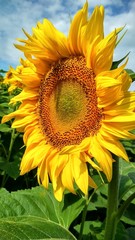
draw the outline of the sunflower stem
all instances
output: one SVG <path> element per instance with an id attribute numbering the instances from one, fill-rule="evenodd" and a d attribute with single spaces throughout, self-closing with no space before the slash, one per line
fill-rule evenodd
<path id="1" fill-rule="evenodd" d="M 82 240 L 83 238 L 83 233 L 85 221 L 86 219 L 87 211 L 89 203 L 91 200 L 96 191 L 96 189 L 94 189 L 94 190 L 90 196 L 89 195 L 89 199 L 86 195 L 86 201 L 83 211 L 82 215 L 82 219 L 81 223 L 79 236 L 78 240 Z"/>
<path id="2" fill-rule="evenodd" d="M 14 143 L 14 142 L 16 138 L 16 132 L 15 134 L 16 130 L 14 129 L 13 128 L 11 135 L 11 139 L 10 143 L 8 156 L 7 161 L 9 162 L 11 156 L 12 150 Z"/>
<path id="3" fill-rule="evenodd" d="M 11 155 L 13 146 L 14 144 L 14 142 L 18 134 L 14 133 L 16 132 L 14 128 L 11 133 L 11 138 L 9 148 L 8 154 L 6 154 L 6 161 L 9 162 L 10 160 Z M 5 171 L 3 177 L 1 187 L 4 187 L 9 177 Z"/>
<path id="4" fill-rule="evenodd" d="M 113 163 L 113 174 L 111 182 L 108 185 L 108 197 L 107 214 L 105 228 L 105 235 L 104 240 L 114 240 L 115 238 L 116 231 L 117 225 L 117 220 L 118 202 L 119 184 L 119 159 L 115 157 L 116 162 Z"/>
<path id="5" fill-rule="evenodd" d="M 84 225 L 86 217 L 88 205 L 89 204 L 89 200 L 86 195 L 86 201 L 83 211 L 82 215 L 82 219 L 81 223 L 79 236 L 78 240 L 82 240 L 83 234 Z"/>

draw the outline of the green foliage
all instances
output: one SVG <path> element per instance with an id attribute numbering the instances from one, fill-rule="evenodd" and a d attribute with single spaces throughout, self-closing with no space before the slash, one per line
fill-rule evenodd
<path id="1" fill-rule="evenodd" d="M 86 221 L 85 223 L 85 227 L 83 233 L 83 240 L 103 240 L 104 236 L 104 227 L 102 222 L 98 220 L 94 221 Z M 75 228 L 78 232 L 78 234 L 80 230 L 80 226 L 78 225 L 76 226 L 75 227 Z"/>
<path id="2" fill-rule="evenodd" d="M 29 239 L 34 240 L 41 240 L 52 239 L 56 240 L 57 239 L 61 239 L 65 240 L 66 239 L 75 240 L 75 237 L 67 230 L 58 224 L 55 223 L 50 221 L 43 218 L 31 216 L 23 216 L 21 217 L 12 217 L 5 219 L 0 220 L 0 228 L 1 240 L 13 239 L 16 240 L 21 239 L 25 240 Z"/>
<path id="3" fill-rule="evenodd" d="M 84 229 L 83 240 L 89 240 L 87 239 L 96 240 L 104 239 L 104 233 L 105 221 L 107 204 L 107 200 L 108 192 L 107 193 L 108 184 L 103 182 L 95 192 L 90 202 L 88 207 L 86 220 L 85 222 Z M 125 201 L 134 193 L 135 193 L 135 163 L 133 162 L 127 162 L 122 159 L 120 161 L 120 178 L 119 199 L 119 209 Z M 133 200 L 131 204 L 129 201 L 129 205 L 127 209 L 125 210 L 120 222 L 117 226 L 117 230 L 115 240 L 134 240 L 131 238 L 129 238 L 129 230 L 132 225 L 132 230 L 134 229 L 135 223 L 135 200 Z M 77 225 L 76 224 L 75 229 L 79 236 L 80 226 L 81 223 Z M 99 176 L 96 176 L 96 182 L 99 182 Z"/>
<path id="4" fill-rule="evenodd" d="M 18 133 L 13 129 L 11 128 L 12 122 L 13 121 L 9 121 L 9 122 L 1 124 L 0 125 L 0 172 L 1 186 L 3 187 L 6 185 L 7 181 L 10 181 L 10 178 L 17 179 L 19 176 L 19 168 L 21 159 L 23 155 L 24 149 L 20 147 L 24 146 L 23 145 L 22 135 Z M 9 104 L 11 98 L 17 94 L 19 90 L 18 89 L 16 90 L 11 94 L 8 93 L 8 86 L 2 83 L 1 79 L 0 90 L 0 120 L 1 122 L 3 116 L 8 114 L 14 111 L 18 106 Z M 2 78 L 2 74 L 1 77 Z"/>
<path id="5" fill-rule="evenodd" d="M 75 218 L 79 215 L 82 210 L 84 206 L 85 201 L 83 198 L 79 198 L 77 195 L 73 195 L 69 193 L 65 194 L 65 196 L 64 200 L 60 203 L 54 197 L 52 188 L 50 183 L 49 189 L 47 190 L 43 187 L 37 187 L 30 189 L 12 192 L 10 193 L 4 189 L 1 189 L 0 194 L 0 204 L 4 207 L 0 209 L 0 217 L 2 218 L 6 218 L 10 216 L 14 217 L 19 216 L 28 216 L 26 215 L 41 217 L 47 220 L 49 220 L 58 223 L 64 227 L 69 229 L 69 227 Z M 7 209 L 7 211 L 4 210 Z"/>
<path id="6" fill-rule="evenodd" d="M 71 239 L 75 239 L 69 231 L 67 230 L 70 226 L 74 219 L 79 215 L 82 210 L 84 206 L 85 200 L 75 195 L 70 194 L 66 194 L 64 199 L 60 204 L 54 197 L 53 192 L 51 184 L 48 191 L 42 187 L 37 187 L 30 189 L 10 193 L 4 189 L 1 189 L 0 194 L 0 205 L 2 206 L 0 209 L 0 233 L 1 239 L 5 239 L 5 230 L 6 232 L 6 236 L 11 236 L 11 232 L 16 238 L 23 237 L 26 233 L 28 239 L 38 239 L 48 237 L 53 239 L 56 238 Z M 34 233 L 31 233 L 32 227 L 34 230 L 36 235 L 31 235 Z M 23 236 L 20 230 L 20 228 L 23 229 Z"/>

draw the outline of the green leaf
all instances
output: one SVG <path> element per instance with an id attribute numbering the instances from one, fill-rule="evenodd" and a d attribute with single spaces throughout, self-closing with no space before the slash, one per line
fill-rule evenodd
<path id="1" fill-rule="evenodd" d="M 103 208 L 106 208 L 107 206 L 107 197 L 103 194 L 102 193 L 101 191 L 100 193 L 100 187 L 96 192 L 92 198 L 92 204 L 93 202 L 96 208 L 101 208 L 99 207 Z M 104 186 L 106 188 L 106 187 L 104 184 L 101 188 L 104 193 L 106 192 L 106 189 L 104 189 L 103 191 Z"/>
<path id="2" fill-rule="evenodd" d="M 124 146 L 127 151 L 132 153 L 135 154 L 135 144 L 134 140 L 126 140 L 122 141 L 122 142 Z M 133 134 L 134 134 L 134 133 L 133 132 Z M 129 155 L 129 157 L 130 157 L 130 156 Z"/>
<path id="3" fill-rule="evenodd" d="M 89 211 L 97 210 L 97 209 L 94 203 L 92 202 L 90 202 L 87 209 Z"/>
<path id="4" fill-rule="evenodd" d="M 128 235 L 124 226 L 120 221 L 117 226 L 116 234 L 115 239 L 116 240 L 129 240 L 128 237 Z"/>
<path id="5" fill-rule="evenodd" d="M 99 190 L 102 195 L 107 197 L 108 195 L 108 184 L 102 184 L 99 188 Z"/>
<path id="6" fill-rule="evenodd" d="M 135 184 L 135 172 L 130 172 L 128 175 L 134 184 Z"/>
<path id="7" fill-rule="evenodd" d="M 121 220 L 127 224 L 134 225 L 135 227 L 135 204 L 132 204 L 132 202 L 126 210 L 125 210 L 124 214 L 121 219 Z"/>
<path id="8" fill-rule="evenodd" d="M 4 107 L 9 108 L 9 103 L 8 102 L 4 102 L 0 104 L 0 108 Z M 9 99 L 10 98 L 6 97 L 7 101 L 9 101 Z M 4 96 L 4 98 L 5 98 L 5 97 Z"/>
<path id="9" fill-rule="evenodd" d="M 135 237 L 135 227 L 131 227 L 127 229 L 128 236 L 128 240 L 133 240 Z"/>
<path id="10" fill-rule="evenodd" d="M 71 194 L 72 193 L 67 193 L 69 194 L 65 194 L 64 201 L 61 205 L 60 203 L 60 218 L 62 218 L 63 223 L 62 225 L 68 228 L 70 225 L 77 217 L 81 212 L 83 210 L 85 202 L 85 199 L 81 198 L 79 198 L 79 196 Z"/>
<path id="11" fill-rule="evenodd" d="M 69 231 L 58 224 L 50 221 L 43 218 L 31 216 L 21 216 L 23 217 L 18 217 L 4 218 L 0 220 L 0 239 L 3 240 L 11 239 L 16 240 L 20 239 L 21 240 L 36 240 L 55 239 L 53 240 L 60 239 L 66 239 L 75 240 L 75 238 Z"/>
<path id="12" fill-rule="evenodd" d="M 10 193 L 8 192 L 3 194 L 0 189 L 0 205 L 4 207 L 0 209 L 0 217 L 5 218 L 3 217 L 16 216 L 24 216 L 22 215 L 29 216 L 27 215 L 42 217 L 47 220 L 53 221 L 60 224 L 65 227 L 68 228 L 74 219 L 79 215 L 82 210 L 84 206 L 85 201 L 81 198 L 80 200 L 78 196 L 74 196 L 71 194 L 65 194 L 64 200 L 60 203 L 54 198 L 53 191 L 51 185 L 50 185 L 48 190 L 42 187 L 37 187 L 27 190 L 29 189 Z"/>
<path id="13" fill-rule="evenodd" d="M 83 235 L 83 239 L 86 240 L 103 240 L 104 236 L 104 234 L 103 223 L 97 220 L 98 221 L 86 221 L 84 226 Z M 80 229 L 80 225 L 76 225 L 74 228 L 78 233 L 79 235 Z"/>
<path id="14" fill-rule="evenodd" d="M 3 208 L 0 208 L 0 240 L 12 239 L 16 240 L 20 239 L 49 239 L 47 238 L 56 239 L 76 239 L 67 229 L 71 223 L 78 215 L 82 211 L 83 207 L 84 199 L 79 199 L 77 196 L 71 197 L 71 194 L 65 194 L 64 200 L 60 203 L 55 199 L 53 193 L 51 184 L 48 191 L 42 187 L 36 187 L 32 189 L 23 190 L 15 192 L 10 193 L 4 189 L 0 189 L 0 204 Z"/>
<path id="15" fill-rule="evenodd" d="M 5 73 L 8 72 L 2 69 L 0 69 L 0 73 Z"/>
<path id="16" fill-rule="evenodd" d="M 50 192 L 41 187 L 37 187 L 30 190 L 23 190 L 15 192 L 9 193 L 7 190 L 7 193 L 3 195 L 3 191 L 0 195 L 0 203 L 3 208 L 0 208 L 0 217 L 18 216 L 27 215 L 42 217 L 45 219 L 48 219 L 56 222 L 59 223 L 59 220 L 57 216 L 57 209 L 55 201 L 51 195 Z"/>
<path id="17" fill-rule="evenodd" d="M 132 181 L 128 176 L 122 175 L 120 178 L 119 194 L 119 200 L 121 200 L 126 192 L 129 190 L 132 184 Z"/>
<path id="18" fill-rule="evenodd" d="M 120 159 L 120 174 L 122 175 L 126 175 L 126 176 L 130 173 L 128 172 L 132 172 L 135 171 L 135 163 L 131 162 L 128 162 L 122 159 Z"/>
<path id="19" fill-rule="evenodd" d="M 0 132 L 11 132 L 12 129 L 8 126 L 10 125 L 4 124 L 0 124 Z"/>
<path id="20" fill-rule="evenodd" d="M 132 195 L 135 190 L 135 163 L 131 162 L 127 162 L 122 160 L 120 162 L 120 176 L 121 174 L 120 180 L 119 197 L 120 201 L 121 199 L 125 200 L 130 196 Z M 131 202 L 135 204 L 135 200 L 134 200 Z"/>
<path id="21" fill-rule="evenodd" d="M 20 173 L 19 169 L 20 165 L 19 167 L 19 161 L 10 162 L 2 161 L 4 162 L 0 162 L 0 169 L 5 171 L 8 176 L 14 179 L 18 179 L 16 178 L 19 177 Z"/>

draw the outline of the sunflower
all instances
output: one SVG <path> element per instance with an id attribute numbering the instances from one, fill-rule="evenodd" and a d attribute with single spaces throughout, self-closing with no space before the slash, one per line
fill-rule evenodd
<path id="1" fill-rule="evenodd" d="M 14 68 L 10 66 L 10 68 L 8 72 L 6 73 L 3 83 L 9 85 L 8 91 L 11 92 L 15 89 L 18 88 L 22 88 L 22 82 L 20 76 L 25 66 L 30 66 L 30 65 L 32 66 L 30 62 L 28 60 L 24 60 L 22 59 L 20 60 L 21 64 L 19 67 L 18 65 L 16 69 L 14 69 Z"/>
<path id="2" fill-rule="evenodd" d="M 86 196 L 87 195 L 89 186 L 95 189 L 96 185 L 88 170 L 90 166 L 98 171 L 102 171 L 106 176 L 108 181 L 111 181 L 112 175 L 113 154 L 122 158 L 128 161 L 128 157 L 120 139 L 135 139 L 135 137 L 130 131 L 135 128 L 135 115 L 134 111 L 135 93 L 127 91 L 132 81 L 124 69 L 126 63 L 118 68 L 111 70 L 114 50 L 117 42 L 117 37 L 122 28 L 115 29 L 108 35 L 104 37 L 103 21 L 104 21 L 104 10 L 103 6 L 96 6 L 89 19 L 88 16 L 88 2 L 76 13 L 71 23 L 68 36 L 66 36 L 55 28 L 50 21 L 44 18 L 43 23 L 38 22 L 36 27 L 33 30 L 32 36 L 25 32 L 27 40 L 18 39 L 24 44 L 15 46 L 23 52 L 28 60 L 21 60 L 21 65 L 18 69 L 22 71 L 14 70 L 14 75 L 10 77 L 9 81 L 13 86 L 16 82 L 21 84 L 22 90 L 20 94 L 11 99 L 11 103 L 21 102 L 18 110 L 3 117 L 3 123 L 14 118 L 12 127 L 20 131 L 24 132 L 24 142 L 26 149 L 20 165 L 21 175 L 37 167 L 37 174 L 38 182 L 47 188 L 50 180 L 52 183 L 55 197 L 61 201 L 65 188 L 75 194 L 75 183 Z"/>

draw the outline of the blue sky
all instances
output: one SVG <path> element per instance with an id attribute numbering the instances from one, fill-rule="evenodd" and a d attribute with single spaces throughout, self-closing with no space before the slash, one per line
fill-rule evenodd
<path id="1" fill-rule="evenodd" d="M 16 38 L 26 38 L 22 31 L 23 27 L 28 33 L 32 33 L 32 27 L 36 26 L 37 21 L 42 21 L 44 17 L 52 21 L 55 27 L 67 35 L 70 23 L 70 17 L 72 17 L 78 9 L 82 7 L 86 0 L 80 0 L 76 1 L 72 0 L 22 0 L 24 1 L 16 0 L 0 0 L 0 69 L 8 70 L 9 65 L 16 67 L 19 63 L 19 58 L 24 56 L 21 52 L 15 48 L 13 44 L 17 43 Z M 89 13 L 91 13 L 93 9 L 96 5 L 104 5 L 105 9 L 105 35 L 117 27 L 126 25 L 125 29 L 129 30 L 120 44 L 115 51 L 114 60 L 119 60 L 129 52 L 130 52 L 129 61 L 127 67 L 135 71 L 135 28 L 134 22 L 135 12 L 135 0 L 88 0 L 89 4 Z"/>

